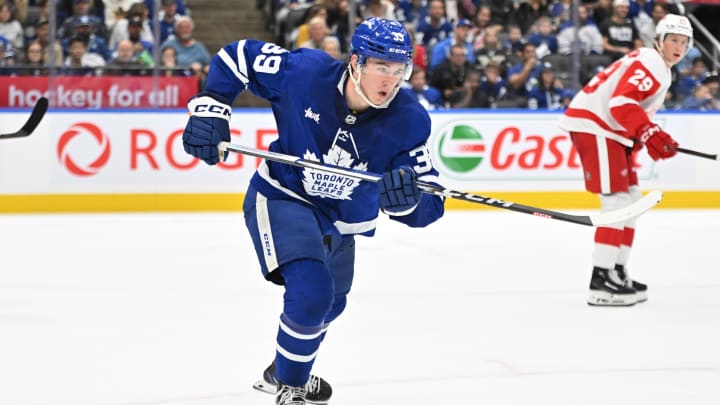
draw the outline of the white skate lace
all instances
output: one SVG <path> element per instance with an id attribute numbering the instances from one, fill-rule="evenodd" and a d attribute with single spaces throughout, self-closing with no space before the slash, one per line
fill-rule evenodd
<path id="1" fill-rule="evenodd" d="M 311 375 L 307 383 L 306 383 L 305 387 L 309 393 L 318 393 L 320 390 L 320 378 L 316 376 L 312 375 Z"/>
<path id="2" fill-rule="evenodd" d="M 293 387 L 285 386 L 280 394 L 280 400 L 277 404 L 286 405 L 305 405 L 306 391 L 305 387 Z"/>

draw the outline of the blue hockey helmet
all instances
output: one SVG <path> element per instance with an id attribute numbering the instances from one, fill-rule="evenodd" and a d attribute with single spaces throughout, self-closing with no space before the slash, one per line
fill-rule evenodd
<path id="1" fill-rule="evenodd" d="M 391 62 L 397 62 L 412 66 L 413 43 L 408 33 L 402 24 L 397 21 L 379 18 L 375 17 L 371 17 L 362 22 L 357 28 L 351 40 L 351 53 L 357 53 L 360 59 L 360 64 L 364 64 L 367 57 L 371 57 Z"/>

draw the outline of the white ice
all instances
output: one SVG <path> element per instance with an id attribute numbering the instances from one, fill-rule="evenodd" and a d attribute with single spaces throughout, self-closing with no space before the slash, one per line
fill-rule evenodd
<path id="1" fill-rule="evenodd" d="M 374 238 L 358 238 L 356 277 L 346 312 L 333 324 L 319 354 L 314 372 L 332 382 L 335 392 L 331 405 L 388 404 L 450 404 L 695 405 L 720 403 L 720 268 L 718 261 L 720 214 L 718 210 L 653 210 L 640 219 L 631 265 L 633 276 L 649 285 L 649 301 L 631 308 L 599 308 L 586 306 L 593 228 L 500 210 L 471 212 L 449 211 L 441 221 L 424 229 L 411 229 L 383 219 Z M 273 404 L 273 398 L 250 388 L 273 357 L 282 289 L 262 280 L 240 213 L 185 214 L 69 215 L 0 215 L 0 404 L 5 405 L 218 405 Z"/>

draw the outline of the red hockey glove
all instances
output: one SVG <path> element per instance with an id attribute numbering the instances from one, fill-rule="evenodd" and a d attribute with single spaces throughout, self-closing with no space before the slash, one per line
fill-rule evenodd
<path id="1" fill-rule="evenodd" d="M 664 131 L 657 125 L 652 123 L 649 123 L 642 126 L 637 132 L 637 138 L 647 146 L 648 153 L 653 160 L 667 159 L 673 156 L 677 153 L 676 149 L 679 145 L 669 134 Z"/>

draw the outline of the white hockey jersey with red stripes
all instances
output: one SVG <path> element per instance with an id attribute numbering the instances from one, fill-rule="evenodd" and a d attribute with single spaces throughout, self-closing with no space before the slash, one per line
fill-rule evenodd
<path id="1" fill-rule="evenodd" d="M 636 130 L 646 124 L 662 104 L 671 83 L 671 73 L 659 52 L 651 48 L 642 48 L 631 52 L 615 62 L 597 74 L 586 85 L 573 99 L 559 122 L 560 128 L 567 131 L 588 133 L 613 139 L 627 146 L 632 146 Z"/>

